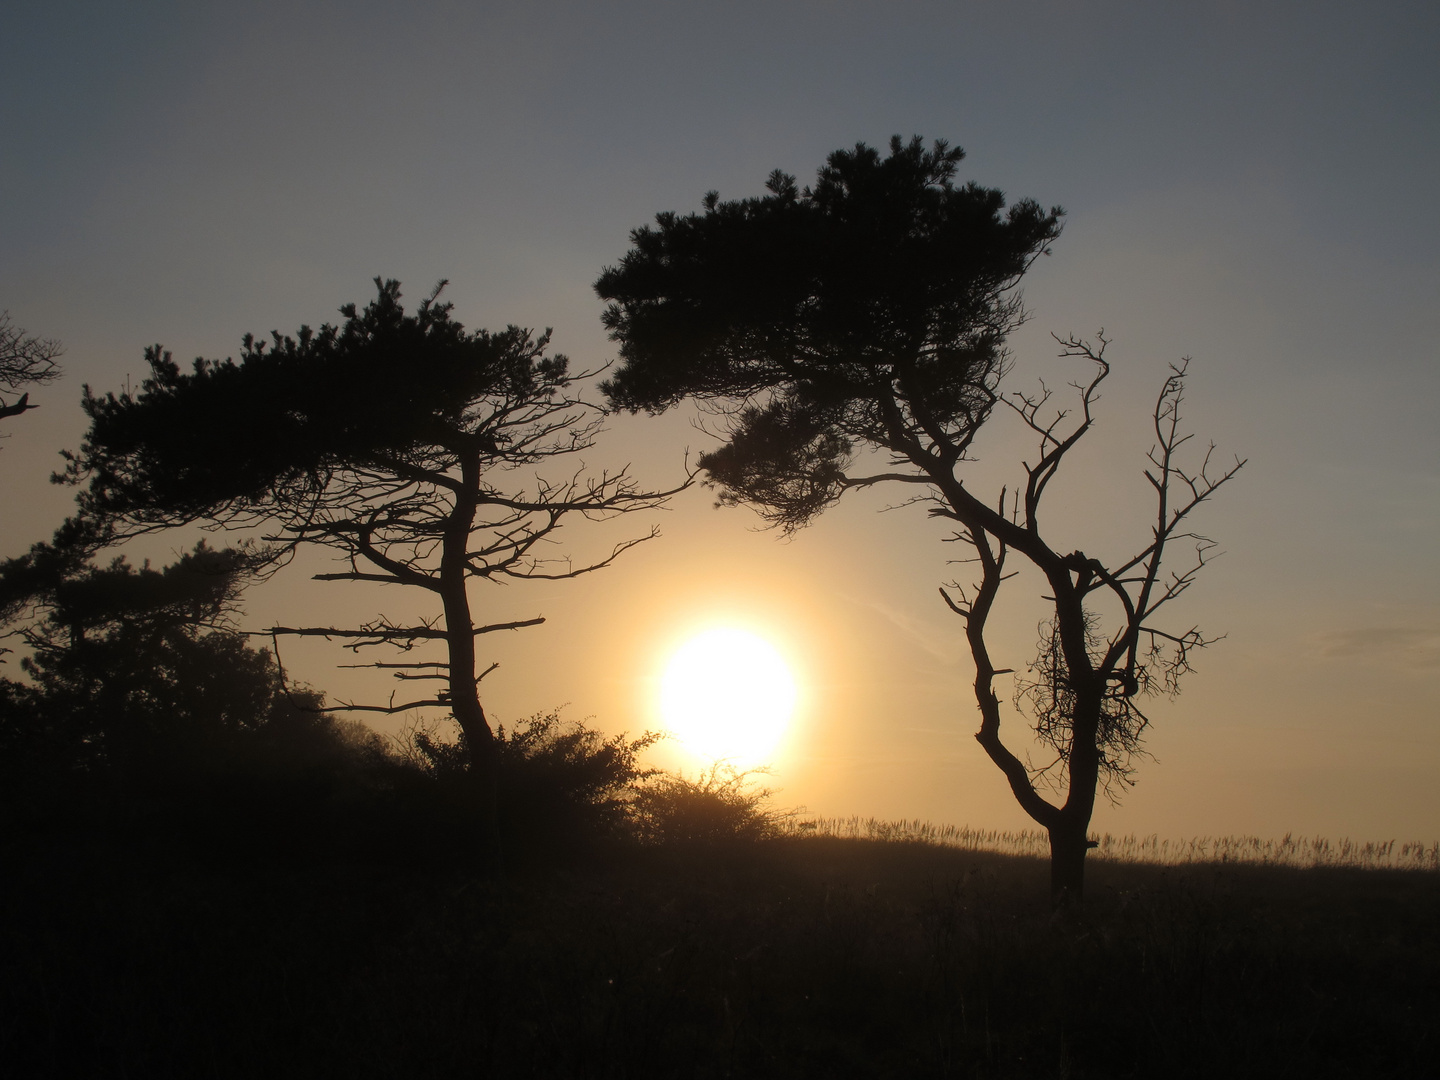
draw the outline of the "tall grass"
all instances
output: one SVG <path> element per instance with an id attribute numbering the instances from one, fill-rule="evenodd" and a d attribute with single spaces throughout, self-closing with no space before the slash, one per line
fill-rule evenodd
<path id="1" fill-rule="evenodd" d="M 1092 837 L 1097 845 L 1090 857 L 1114 862 L 1159 865 L 1231 863 L 1296 867 L 1327 867 L 1440 871 L 1440 843 L 1383 841 L 1363 843 L 1346 838 L 1334 841 L 1324 837 L 1298 837 L 1288 834 L 1279 840 L 1250 836 L 1208 836 L 1177 840 L 1107 833 Z M 1049 837 L 1040 830 L 989 830 L 912 820 L 885 820 L 855 816 L 847 818 L 803 817 L 780 823 L 784 833 L 923 843 L 972 851 L 1036 857 L 1049 856 Z"/>

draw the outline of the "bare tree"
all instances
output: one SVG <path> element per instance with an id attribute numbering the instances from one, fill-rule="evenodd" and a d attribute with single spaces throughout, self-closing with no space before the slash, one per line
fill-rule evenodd
<path id="1" fill-rule="evenodd" d="M 980 582 L 940 594 L 963 620 L 976 671 L 974 689 L 982 720 L 976 739 L 1003 773 L 1022 808 L 1049 832 L 1052 850 L 1052 892 L 1058 899 L 1082 896 L 1088 830 L 1098 790 L 1116 797 L 1131 778 L 1149 720 L 1139 702 L 1155 694 L 1174 696 L 1195 652 L 1214 642 L 1199 630 L 1160 622 L 1160 611 L 1189 589 L 1215 550 L 1215 542 L 1189 528 L 1190 514 L 1245 464 L 1239 459 L 1219 471 L 1212 466 L 1213 443 L 1192 467 L 1181 463 L 1181 450 L 1192 437 L 1180 424 L 1188 360 L 1171 367 L 1152 412 L 1155 437 L 1145 474 L 1157 507 L 1147 543 L 1122 561 L 1107 563 L 1078 549 L 1068 553 L 1048 540 L 1039 513 L 1044 494 L 1068 454 L 1091 427 L 1099 388 L 1110 372 L 1102 331 L 1095 345 L 1073 338 L 1062 339 L 1062 356 L 1084 358 L 1095 366 L 1090 381 L 1075 384 L 1079 411 L 1051 410 L 1049 390 L 1001 397 L 1039 439 L 1037 462 L 1025 465 L 1025 482 L 1016 491 L 1002 490 L 993 509 L 965 491 L 955 498 L 930 500 L 932 515 L 960 523 L 957 538 L 972 548 Z M 1036 736 L 1056 757 L 1038 768 L 1028 766 L 1001 739 L 1001 710 L 994 679 L 1013 670 L 995 668 L 986 639 L 987 624 L 1003 582 L 1016 575 L 1005 568 L 1013 551 L 1046 577 L 1052 614 L 1042 628 L 1037 657 L 1016 681 L 1015 707 L 1030 714 Z M 1181 570 L 1169 569 L 1164 558 L 1175 543 L 1188 544 L 1193 555 Z M 1053 802 L 1041 792 L 1047 786 L 1061 798 Z"/>
<path id="2" fill-rule="evenodd" d="M 26 386 L 43 384 L 59 379 L 61 372 L 57 360 L 63 350 L 58 341 L 36 337 L 15 325 L 8 311 L 0 312 L 0 385 L 12 393 Z M 26 391 L 14 403 L 0 397 L 0 418 L 16 416 L 36 407 L 29 403 L 29 395 Z"/>

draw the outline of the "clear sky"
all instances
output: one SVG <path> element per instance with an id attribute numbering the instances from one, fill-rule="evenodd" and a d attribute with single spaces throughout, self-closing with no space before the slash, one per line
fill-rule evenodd
<path id="1" fill-rule="evenodd" d="M 1065 232 L 1024 288 L 1033 319 L 1015 339 L 1015 387 L 1068 376 L 1048 333 L 1107 331 L 1116 368 L 1096 431 L 1053 499 L 1058 545 L 1114 555 L 1144 531 L 1141 466 L 1149 405 L 1170 360 L 1193 356 L 1189 414 L 1198 433 L 1251 462 L 1196 522 L 1225 549 L 1177 615 L 1228 637 L 1202 657 L 1180 700 L 1155 706 L 1154 755 L 1121 807 L 1097 812 L 1097 829 L 1170 835 L 1320 833 L 1371 839 L 1440 838 L 1440 353 L 1434 323 L 1440 297 L 1440 12 L 1433 3 L 470 3 L 292 3 L 15 4 L 0 19 L 0 302 L 24 328 L 64 340 L 67 379 L 33 394 L 43 408 L 4 424 L 0 553 L 17 555 L 64 517 L 71 494 L 44 479 L 83 432 L 80 384 L 110 390 L 143 375 L 142 347 L 160 341 L 180 358 L 233 355 L 243 333 L 318 324 L 370 294 L 372 276 L 400 277 L 414 300 L 443 276 L 458 317 L 470 326 L 553 326 L 556 348 L 591 366 L 611 357 L 591 282 L 626 250 L 628 231 L 662 210 L 694 211 L 709 188 L 729 199 L 757 193 L 773 167 L 809 179 L 831 149 L 918 133 L 965 147 L 962 177 L 1068 209 Z M 587 581 L 475 592 L 482 613 L 548 616 L 549 624 L 492 644 L 502 667 L 484 683 L 492 712 L 507 720 L 561 704 L 610 731 L 652 727 L 655 683 L 666 654 L 692 630 L 727 621 L 765 632 L 796 669 L 801 715 L 774 761 L 781 801 L 814 810 L 1011 827 L 1027 823 L 971 735 L 977 724 L 961 627 L 936 596 L 951 549 L 918 509 L 879 514 L 885 495 L 861 496 L 786 543 L 696 489 L 660 519 L 665 536 Z M 592 457 L 661 484 L 679 475 L 684 449 L 709 445 L 683 417 L 619 419 Z M 246 598 L 252 627 L 322 604 L 338 618 L 404 609 L 405 600 L 352 585 L 310 584 L 298 566 Z M 981 442 L 975 484 L 1009 478 L 1027 444 L 999 417 Z M 1004 618 L 1001 666 L 1020 666 L 1032 654 L 1038 608 L 1022 603 Z M 296 646 L 288 664 L 316 686 L 343 689 L 335 652 Z M 159 558 L 186 542 L 178 537 L 145 549 Z"/>

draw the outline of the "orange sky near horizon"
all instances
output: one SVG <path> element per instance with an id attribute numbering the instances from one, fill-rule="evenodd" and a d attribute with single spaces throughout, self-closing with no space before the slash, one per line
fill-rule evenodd
<path id="1" fill-rule="evenodd" d="M 707 189 L 730 199 L 758 193 L 773 167 L 808 180 L 830 149 L 915 132 L 965 146 L 960 177 L 1068 208 L 1065 233 L 1024 283 L 1032 320 L 1013 338 L 1015 389 L 1084 375 L 1048 335 L 1107 330 L 1114 367 L 1095 427 L 1048 497 L 1055 546 L 1114 557 L 1146 535 L 1149 510 L 1141 469 L 1152 402 L 1170 361 L 1193 356 L 1187 416 L 1197 439 L 1251 462 L 1195 519 L 1224 551 L 1174 613 L 1226 638 L 1204 653 L 1176 702 L 1154 702 L 1150 760 L 1119 807 L 1099 804 L 1094 830 L 1172 836 L 1288 833 L 1433 841 L 1440 831 L 1440 424 L 1440 353 L 1431 324 L 1440 285 L 1440 77 L 1430 55 L 1440 15 L 1421 4 L 1171 10 L 1125 3 L 880 6 L 800 3 L 746 6 L 619 4 L 601 14 L 499 5 L 480 13 L 437 4 L 401 22 L 382 7 L 359 6 L 342 21 L 312 3 L 159 15 L 29 12 L 12 20 L 17 63 L 0 73 L 7 151 L 0 173 L 0 305 L 29 331 L 64 341 L 66 379 L 34 393 L 42 408 L 4 423 L 0 555 L 17 555 L 61 521 L 72 494 L 45 479 L 82 435 L 81 383 L 106 391 L 143 376 L 142 348 L 159 340 L 179 358 L 234 355 L 242 334 L 317 324 L 370 294 L 373 275 L 400 277 L 413 303 L 439 278 L 467 326 L 553 326 L 555 347 L 586 367 L 611 359 L 591 282 L 657 210 L 695 211 Z M 561 532 L 579 554 L 658 521 L 663 535 L 586 579 L 474 590 L 485 619 L 546 615 L 544 627 L 482 639 L 487 707 L 502 722 L 558 707 L 611 733 L 657 726 L 657 686 L 668 656 L 691 635 L 716 624 L 746 628 L 774 643 L 799 684 L 796 717 L 772 759 L 777 803 L 828 815 L 915 818 L 998 829 L 1030 825 L 972 736 L 978 722 L 962 628 L 935 590 L 959 575 L 945 529 L 893 491 L 861 491 L 788 540 L 697 486 L 654 517 Z M 336 622 L 419 609 L 402 591 L 308 581 L 326 557 L 311 553 L 245 597 L 247 628 L 304 618 Z M 631 467 L 644 483 L 672 485 L 704 438 L 684 408 L 660 418 L 616 416 L 586 464 Z M 394 683 L 337 666 L 355 660 L 332 644 L 284 642 L 290 672 L 336 696 L 387 696 Z M 1034 652 L 1040 588 L 1023 577 L 1009 585 L 994 623 L 998 666 L 1021 668 Z M 1011 418 L 998 413 L 978 442 L 972 487 L 998 493 L 1033 447 Z M 132 557 L 167 558 L 190 534 L 136 543 Z M 674 745 L 655 751 L 660 764 L 696 766 Z"/>

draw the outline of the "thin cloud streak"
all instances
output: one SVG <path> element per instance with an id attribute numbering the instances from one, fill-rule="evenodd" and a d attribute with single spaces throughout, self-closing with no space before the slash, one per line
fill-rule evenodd
<path id="1" fill-rule="evenodd" d="M 1359 658 L 1384 661 L 1404 668 L 1430 668 L 1440 666 L 1440 629 L 1428 629 L 1411 627 L 1368 627 L 1327 632 L 1318 636 L 1321 655 L 1327 658 Z"/>

